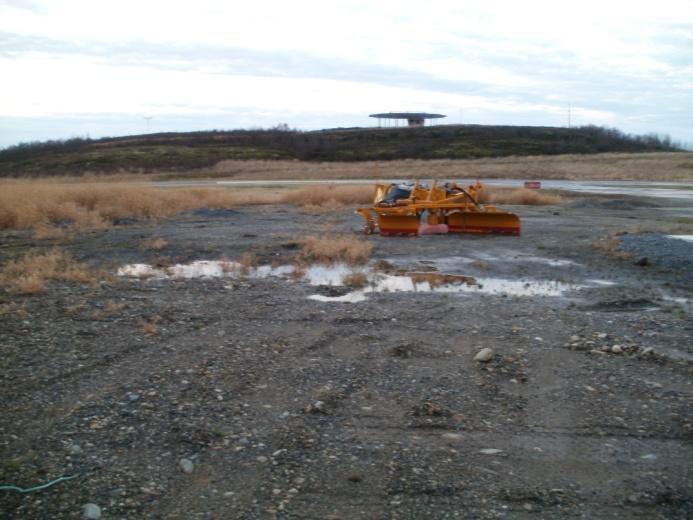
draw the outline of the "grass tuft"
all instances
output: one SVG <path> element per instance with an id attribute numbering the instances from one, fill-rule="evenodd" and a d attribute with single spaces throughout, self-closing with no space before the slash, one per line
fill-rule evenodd
<path id="1" fill-rule="evenodd" d="M 158 336 L 160 332 L 158 324 L 161 320 L 161 316 L 155 315 L 147 319 L 143 319 L 139 318 L 137 322 L 143 334 L 147 336 Z"/>
<path id="2" fill-rule="evenodd" d="M 84 264 L 76 262 L 69 253 L 56 249 L 44 254 L 29 253 L 20 259 L 9 261 L 0 268 L 0 284 L 12 292 L 27 295 L 39 294 L 45 291 L 48 281 L 52 280 L 94 284 L 98 281 L 95 273 Z"/>
<path id="3" fill-rule="evenodd" d="M 369 242 L 348 235 L 336 236 L 322 236 L 310 235 L 303 238 L 303 246 L 297 257 L 298 263 L 317 263 L 330 264 L 338 262 L 343 262 L 352 265 L 364 264 L 368 259 L 374 246 Z"/>
<path id="4" fill-rule="evenodd" d="M 367 278 L 364 272 L 355 271 L 345 276 L 342 279 L 342 283 L 346 286 L 351 288 L 358 289 L 365 287 L 367 284 Z"/>

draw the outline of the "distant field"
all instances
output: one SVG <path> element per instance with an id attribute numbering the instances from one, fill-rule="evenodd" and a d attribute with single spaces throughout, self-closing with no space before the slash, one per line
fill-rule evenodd
<path id="1" fill-rule="evenodd" d="M 255 180 L 313 180 L 438 178 L 443 179 L 481 179 L 630 180 L 653 181 L 693 181 L 693 152 L 670 152 L 666 153 L 617 153 L 582 155 L 577 154 L 464 160 L 460 159 L 378 161 L 350 162 L 311 162 L 291 160 L 226 160 L 208 168 L 179 171 L 162 171 L 146 174 L 137 173 L 64 175 L 59 177 L 38 176 L 44 182 L 66 183 L 77 182 L 136 182 L 160 180 L 211 179 Z"/>
<path id="2" fill-rule="evenodd" d="M 182 175 L 178 173 L 157 175 L 158 178 L 213 177 L 227 177 L 239 180 L 274 179 L 426 178 L 537 179 L 674 181 L 693 180 L 693 153 L 678 152 L 674 153 L 646 153 L 634 154 L 620 153 L 585 155 L 575 155 L 535 156 L 464 160 L 458 159 L 377 161 L 353 163 L 317 163 L 293 161 L 222 161 L 211 169 Z"/>
<path id="3" fill-rule="evenodd" d="M 356 169 L 363 161 L 440 160 L 472 160 L 570 154 L 631 153 L 677 152 L 681 150 L 664 137 L 627 135 L 617 130 L 592 126 L 574 128 L 468 125 L 443 125 L 419 128 L 361 128 L 324 130 L 311 132 L 266 130 L 246 130 L 151 134 L 94 140 L 77 138 L 64 141 L 24 143 L 0 151 L 0 177 L 52 176 L 91 174 L 183 172 L 205 170 L 230 161 L 280 161 L 298 161 L 316 163 L 356 163 Z"/>

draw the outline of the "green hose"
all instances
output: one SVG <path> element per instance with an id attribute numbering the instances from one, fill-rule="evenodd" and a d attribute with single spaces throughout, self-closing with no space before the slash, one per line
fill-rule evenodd
<path id="1" fill-rule="evenodd" d="M 15 491 L 21 493 L 28 493 L 45 489 L 51 486 L 60 482 L 70 480 L 75 478 L 79 475 L 75 474 L 70 476 L 63 476 L 51 481 L 44 484 L 28 488 L 22 488 L 17 486 L 9 485 L 0 485 L 0 491 Z"/>

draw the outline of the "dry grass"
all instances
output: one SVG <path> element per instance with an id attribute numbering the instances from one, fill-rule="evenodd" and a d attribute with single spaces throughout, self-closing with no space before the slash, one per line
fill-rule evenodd
<path id="1" fill-rule="evenodd" d="M 451 179 L 520 179 L 525 180 L 546 179 L 599 180 L 641 180 L 660 181 L 693 180 L 693 152 L 667 152 L 663 153 L 631 153 L 575 154 L 455 160 L 451 159 L 429 160 L 410 160 L 320 163 L 293 161 L 244 161 L 226 160 L 209 169 L 187 174 L 163 174 L 158 178 L 185 177 L 230 177 L 241 180 L 276 179 L 392 179 L 430 178 Z"/>
<path id="2" fill-rule="evenodd" d="M 25 304 L 20 305 L 15 302 L 9 302 L 0 304 L 0 316 L 14 314 L 16 314 L 20 317 L 26 317 L 30 314 L 26 311 Z"/>
<path id="3" fill-rule="evenodd" d="M 167 246 L 168 242 L 164 239 L 160 237 L 154 237 L 149 239 L 143 240 L 140 245 L 142 249 L 155 250 L 159 251 Z"/>
<path id="4" fill-rule="evenodd" d="M 84 264 L 76 262 L 69 253 L 55 249 L 47 253 L 30 253 L 19 259 L 7 262 L 0 269 L 0 284 L 13 292 L 26 295 L 39 294 L 45 291 L 47 282 L 53 280 L 95 284 L 98 280 L 97 275 Z"/>
<path id="5" fill-rule="evenodd" d="M 229 208 L 241 205 L 278 203 L 278 195 L 273 192 L 264 194 L 246 193 L 241 190 L 232 191 L 221 189 L 158 189 L 135 184 L 81 184 L 48 182 L 44 180 L 5 181 L 0 182 L 0 229 L 28 229 L 41 230 L 45 235 L 57 223 L 79 229 L 96 229 L 108 227 L 122 218 L 166 218 L 181 212 L 202 208 Z"/>
<path id="6" fill-rule="evenodd" d="M 140 184 L 109 183 L 87 184 L 42 179 L 38 180 L 0 180 L 0 229 L 34 229 L 36 239 L 57 239 L 66 237 L 65 225 L 78 230 L 107 228 L 122 219 L 131 218 L 149 219 L 170 217 L 181 212 L 203 208 L 224 209 L 247 205 L 292 204 L 313 212 L 320 212 L 342 207 L 346 204 L 367 203 L 372 197 L 373 186 L 309 186 L 279 191 L 259 187 L 250 189 L 194 188 L 159 189 Z M 166 246 L 164 239 L 152 239 L 142 245 L 148 249 L 159 249 Z"/>
<path id="7" fill-rule="evenodd" d="M 258 260 L 255 254 L 250 252 L 246 252 L 241 255 L 238 261 L 239 269 L 239 273 L 244 276 L 247 276 L 252 268 L 258 265 Z"/>
<path id="8" fill-rule="evenodd" d="M 66 239 L 69 235 L 68 231 L 62 228 L 55 226 L 45 225 L 41 225 L 35 229 L 33 236 L 34 240 L 62 240 Z"/>
<path id="9" fill-rule="evenodd" d="M 138 319 L 137 322 L 143 334 L 147 336 L 156 336 L 160 333 L 158 324 L 161 320 L 161 316 L 155 315 L 147 319 Z"/>
<path id="10" fill-rule="evenodd" d="M 342 283 L 346 286 L 351 288 L 358 289 L 365 287 L 367 284 L 367 278 L 364 272 L 355 271 L 345 276 L 342 279 Z"/>
<path id="11" fill-rule="evenodd" d="M 613 258 L 628 259 L 632 258 L 632 254 L 620 249 L 620 241 L 618 233 L 611 233 L 604 237 L 597 239 L 592 242 L 592 247 L 597 250 Z"/>
<path id="12" fill-rule="evenodd" d="M 121 311 L 125 307 L 125 303 L 118 303 L 110 301 L 101 309 L 95 310 L 92 314 L 92 319 L 102 319 L 112 315 Z"/>
<path id="13" fill-rule="evenodd" d="M 330 264 L 338 262 L 344 262 L 351 265 L 363 264 L 367 261 L 373 249 L 373 245 L 369 242 L 348 235 L 336 236 L 327 235 L 323 236 L 309 235 L 302 239 L 303 246 L 296 259 L 299 264 L 312 263 L 317 263 Z"/>
<path id="14" fill-rule="evenodd" d="M 480 192 L 480 202 L 485 203 L 519 205 L 554 205 L 562 203 L 563 199 L 561 196 L 536 190 L 524 188 L 514 189 L 485 185 Z"/>
<path id="15" fill-rule="evenodd" d="M 374 189 L 373 185 L 344 185 L 340 186 L 332 185 L 316 185 L 312 186 L 307 186 L 287 192 L 281 196 L 281 202 L 295 205 L 301 208 L 305 211 L 313 213 L 325 212 L 341 208 L 346 205 L 351 205 L 366 204 L 372 202 Z"/>
<path id="16" fill-rule="evenodd" d="M 296 161 L 222 161 L 213 168 L 191 172 L 170 174 L 68 177 L 12 180 L 0 179 L 0 229 L 32 229 L 40 239 L 60 239 L 65 237 L 67 227 L 78 229 L 105 228 L 124 218 L 167 218 L 183 211 L 205 208 L 227 209 L 243 205 L 292 204 L 311 212 L 323 212 L 349 205 L 365 204 L 371 201 L 373 189 L 371 185 L 308 186 L 278 190 L 274 188 L 152 188 L 144 182 L 164 178 L 193 178 L 230 177 L 235 180 L 342 179 L 429 179 L 433 178 L 463 180 L 508 178 L 529 180 L 538 179 L 693 181 L 693 153 L 677 153 L 607 154 L 542 156 L 468 160 L 403 160 L 382 162 L 312 163 Z M 497 203 L 546 203 L 542 193 L 531 191 L 501 199 Z"/>

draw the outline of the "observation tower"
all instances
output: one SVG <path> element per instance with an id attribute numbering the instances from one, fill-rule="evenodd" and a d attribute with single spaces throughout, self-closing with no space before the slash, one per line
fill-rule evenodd
<path id="1" fill-rule="evenodd" d="M 382 126 L 382 119 L 388 124 L 390 120 L 396 121 L 394 126 L 398 126 L 397 122 L 401 119 L 407 120 L 408 126 L 411 127 L 420 127 L 425 126 L 425 121 L 428 119 L 434 119 L 447 117 L 445 115 L 419 112 L 389 112 L 385 113 L 372 114 L 368 117 L 378 118 L 379 126 Z"/>

